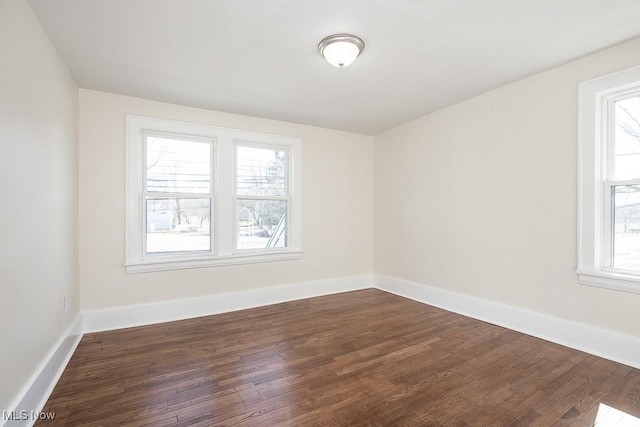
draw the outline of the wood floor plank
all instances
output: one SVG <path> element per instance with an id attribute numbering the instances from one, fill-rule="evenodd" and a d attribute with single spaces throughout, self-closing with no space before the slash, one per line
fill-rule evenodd
<path id="1" fill-rule="evenodd" d="M 39 421 L 36 425 L 86 426 L 368 426 L 592 426 L 601 403 L 640 418 L 640 370 L 636 369 L 377 290 L 365 290 L 174 322 L 85 335 L 43 410 L 56 413 L 55 421 Z"/>

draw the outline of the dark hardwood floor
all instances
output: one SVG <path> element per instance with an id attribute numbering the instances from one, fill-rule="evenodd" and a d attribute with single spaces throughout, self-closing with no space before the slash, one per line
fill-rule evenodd
<path id="1" fill-rule="evenodd" d="M 36 425 L 95 426 L 210 426 L 214 425 L 261 426 L 349 426 L 353 425 L 396 426 L 450 425 L 455 426 L 549 426 L 553 425 L 592 426 L 607 410 L 613 423 L 598 422 L 598 426 L 613 425 L 626 414 L 640 418 L 640 370 L 376 290 L 366 290 L 175 322 L 85 335 L 43 411 L 56 412 L 55 421 L 42 421 Z"/>

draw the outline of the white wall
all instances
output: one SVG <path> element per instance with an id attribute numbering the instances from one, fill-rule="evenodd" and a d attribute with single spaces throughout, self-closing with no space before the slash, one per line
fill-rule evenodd
<path id="1" fill-rule="evenodd" d="M 373 268 L 373 137 L 175 105 L 82 89 L 80 93 L 80 183 L 79 187 L 80 223 L 80 276 L 82 308 L 87 310 L 116 307 L 164 301 L 359 274 L 370 274 Z M 303 137 L 303 258 L 298 260 L 127 275 L 124 270 L 125 224 L 125 117 L 126 113 L 204 124 Z"/>
<path id="2" fill-rule="evenodd" d="M 640 295 L 578 285 L 576 275 L 577 85 L 581 81 L 640 64 L 640 39 L 636 39 L 468 100 L 375 136 L 375 269 L 376 273 L 503 303 L 629 334 L 640 335 Z"/>
<path id="3" fill-rule="evenodd" d="M 0 72 L 0 283 L 0 410 L 10 410 L 28 382 L 78 313 L 77 256 L 77 89 L 74 81 L 25 0 L 0 0 L 0 50 L 2 57 Z M 68 311 L 64 312 L 63 297 L 69 298 Z"/>

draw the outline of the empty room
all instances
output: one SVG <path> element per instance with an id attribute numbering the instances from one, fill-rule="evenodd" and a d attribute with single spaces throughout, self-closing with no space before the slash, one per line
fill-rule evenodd
<path id="1" fill-rule="evenodd" d="M 640 426 L 640 3 L 636 0 L 179 0 L 0 0 L 0 298 L 0 426 Z"/>

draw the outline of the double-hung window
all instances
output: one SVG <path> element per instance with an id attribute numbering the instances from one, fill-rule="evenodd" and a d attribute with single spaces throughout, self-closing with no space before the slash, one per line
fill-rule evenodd
<path id="1" fill-rule="evenodd" d="M 130 273 L 293 259 L 301 257 L 301 138 L 268 134 L 127 115 L 127 165 L 126 270 Z"/>
<path id="2" fill-rule="evenodd" d="M 242 143 L 236 143 L 236 164 L 235 196 L 237 233 L 236 244 L 236 250 L 249 250 L 279 248 L 284 248 L 288 247 L 287 236 L 287 222 L 289 199 L 288 171 L 290 168 L 288 162 L 290 155 L 287 147 L 275 147 Z"/>
<path id="3" fill-rule="evenodd" d="M 578 267 L 579 281 L 585 284 L 640 293 L 640 68 L 635 68 L 580 84 L 579 145 L 579 176 Z"/>
<path id="4" fill-rule="evenodd" d="M 142 234 L 144 252 L 150 256 L 186 253 L 209 253 L 214 246 L 212 229 L 213 185 L 213 139 L 199 138 L 183 135 L 176 135 L 142 131 L 143 157 L 142 165 L 143 185 L 141 199 L 145 229 Z"/>

